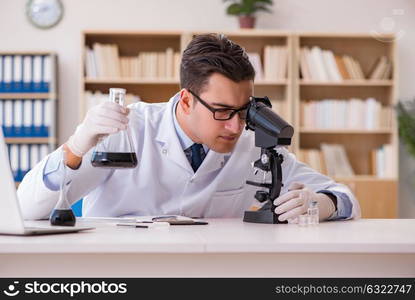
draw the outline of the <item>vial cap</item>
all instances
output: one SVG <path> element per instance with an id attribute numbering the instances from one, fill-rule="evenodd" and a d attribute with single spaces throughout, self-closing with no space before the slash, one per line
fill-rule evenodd
<path id="1" fill-rule="evenodd" d="M 318 203 L 318 202 L 314 200 L 315 201 L 311 201 L 309 205 L 309 207 L 313 207 L 311 208 L 317 207 Z"/>

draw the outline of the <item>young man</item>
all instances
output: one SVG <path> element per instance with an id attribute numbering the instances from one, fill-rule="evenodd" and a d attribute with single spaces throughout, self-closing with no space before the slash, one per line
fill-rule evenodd
<path id="1" fill-rule="evenodd" d="M 142 102 L 131 105 L 128 110 L 108 101 L 89 110 L 84 120 L 65 144 L 42 160 L 35 168 L 28 173 L 19 187 L 18 192 L 24 217 L 28 219 L 47 218 L 57 202 L 63 167 L 60 163 L 63 148 L 67 153 L 66 165 L 68 170 L 65 182 L 70 183 L 68 199 L 72 203 L 83 197 L 83 216 L 106 216 L 174 214 L 195 217 L 243 217 L 243 212 L 256 202 L 254 198 L 257 187 L 246 184 L 246 180 L 261 181 L 262 174 L 253 175 L 251 163 L 259 158 L 260 150 L 254 146 L 254 132 L 244 130 L 246 108 L 250 97 L 254 94 L 253 83 L 255 73 L 244 50 L 222 35 L 210 34 L 195 37 L 184 52 L 181 64 L 181 91 L 166 103 L 150 104 Z M 292 220 L 306 212 L 310 200 L 318 201 L 321 220 L 356 218 L 360 216 L 359 204 L 349 189 L 299 162 L 284 148 L 277 149 L 284 157 L 282 168 L 284 186 L 279 197 L 275 201 L 280 220 Z M 93 167 L 90 162 L 93 148 L 97 143 L 98 137 L 126 129 L 127 123 L 130 128 L 139 165 L 133 169 L 106 169 Z"/>

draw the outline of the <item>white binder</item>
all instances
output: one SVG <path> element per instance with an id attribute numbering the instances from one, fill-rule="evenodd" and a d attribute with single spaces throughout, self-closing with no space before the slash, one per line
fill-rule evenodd
<path id="1" fill-rule="evenodd" d="M 32 79 L 32 56 L 24 56 L 23 61 L 23 80 L 24 90 L 27 92 L 31 91 Z"/>

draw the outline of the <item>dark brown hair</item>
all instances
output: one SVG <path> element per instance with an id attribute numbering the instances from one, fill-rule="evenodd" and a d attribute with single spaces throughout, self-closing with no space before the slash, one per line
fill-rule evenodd
<path id="1" fill-rule="evenodd" d="M 215 72 L 219 73 L 236 82 L 247 80 L 253 80 L 255 76 L 255 72 L 253 67 L 249 60 L 245 51 L 242 47 L 228 39 L 224 34 L 202 34 L 194 37 L 186 48 L 183 53 L 180 70 L 180 78 L 181 88 L 191 89 L 196 95 L 201 93 L 209 78 Z"/>

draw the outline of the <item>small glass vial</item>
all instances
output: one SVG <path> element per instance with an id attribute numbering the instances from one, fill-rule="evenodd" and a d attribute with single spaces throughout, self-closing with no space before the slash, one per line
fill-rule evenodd
<path id="1" fill-rule="evenodd" d="M 309 207 L 307 211 L 308 219 L 308 225 L 312 225 L 311 226 L 320 224 L 319 223 L 319 217 L 318 202 L 316 201 L 312 201 L 311 203 L 310 201 Z"/>

